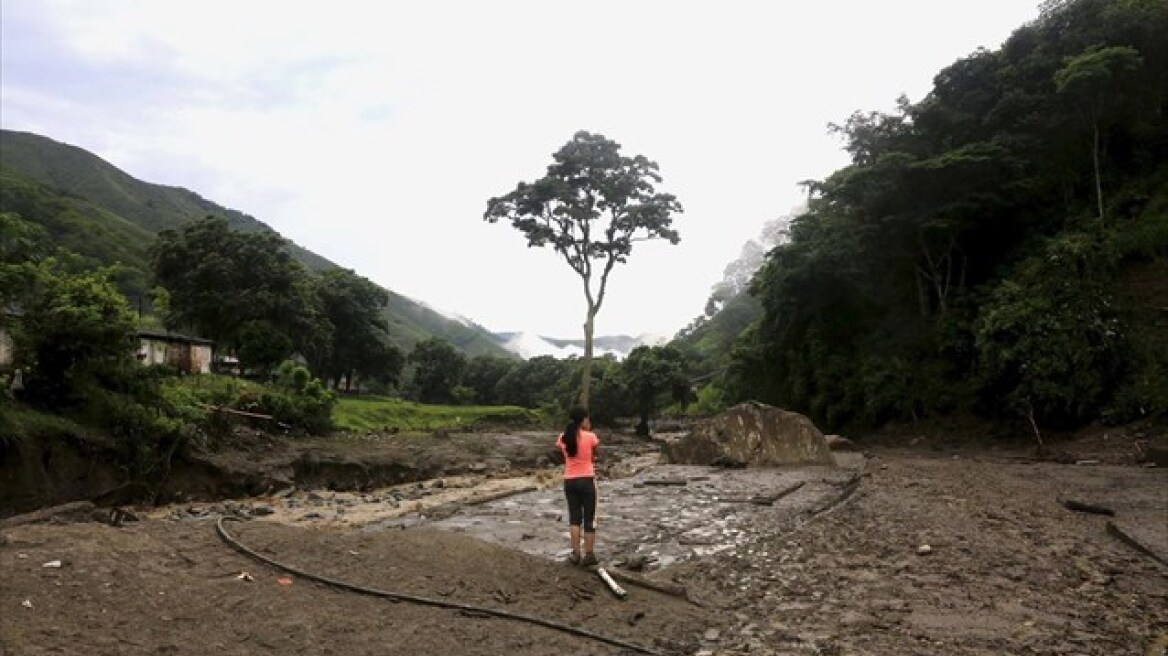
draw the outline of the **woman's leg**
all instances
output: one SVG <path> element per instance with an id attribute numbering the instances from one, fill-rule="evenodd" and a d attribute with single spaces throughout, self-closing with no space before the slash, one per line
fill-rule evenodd
<path id="1" fill-rule="evenodd" d="M 569 514 L 569 529 L 573 560 L 574 563 L 579 558 L 581 537 L 581 526 L 583 522 L 584 507 L 580 481 L 571 479 L 565 481 L 564 488 Z"/>
<path id="2" fill-rule="evenodd" d="M 582 525 L 585 559 L 595 560 L 594 552 L 595 536 L 595 518 L 597 502 L 597 493 L 594 479 L 590 479 L 581 487 L 582 519 Z"/>

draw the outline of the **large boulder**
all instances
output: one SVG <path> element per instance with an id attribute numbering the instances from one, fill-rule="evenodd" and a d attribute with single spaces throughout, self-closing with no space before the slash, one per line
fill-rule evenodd
<path id="1" fill-rule="evenodd" d="M 701 423 L 686 436 L 664 447 L 664 455 L 667 462 L 683 464 L 757 466 L 806 465 L 834 465 L 835 461 L 823 435 L 808 418 L 797 413 L 756 402 L 748 402 L 732 407 L 719 415 Z"/>

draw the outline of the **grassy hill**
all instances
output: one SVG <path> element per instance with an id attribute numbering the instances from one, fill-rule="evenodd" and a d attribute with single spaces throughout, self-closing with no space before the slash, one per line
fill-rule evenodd
<path id="1" fill-rule="evenodd" d="M 31 133 L 0 130 L 0 211 L 15 213 L 44 227 L 58 245 L 79 255 L 78 267 L 88 268 L 118 264 L 117 284 L 135 305 L 151 289 L 148 253 L 157 233 L 212 214 L 225 217 L 232 226 L 242 231 L 257 231 L 271 228 L 254 217 L 216 204 L 185 188 L 153 184 L 136 179 L 88 151 Z M 391 338 L 407 353 L 417 341 L 433 336 L 443 337 L 468 354 L 513 357 L 484 328 L 455 321 L 391 290 L 387 309 Z M 294 243 L 291 247 L 293 255 L 311 270 L 321 271 L 338 265 Z"/>

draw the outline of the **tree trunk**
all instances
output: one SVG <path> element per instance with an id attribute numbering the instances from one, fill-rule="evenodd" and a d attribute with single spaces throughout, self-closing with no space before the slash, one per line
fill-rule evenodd
<path id="1" fill-rule="evenodd" d="M 931 304 L 930 305 L 929 291 L 925 277 L 918 267 L 915 273 L 915 277 L 917 285 L 918 307 L 921 319 L 926 319 L 930 316 Z"/>
<path id="2" fill-rule="evenodd" d="M 579 405 L 587 409 L 589 408 L 591 375 L 593 350 L 594 310 L 590 306 L 584 327 L 585 337 L 584 355 L 581 378 L 581 389 L 579 399 Z"/>
<path id="3" fill-rule="evenodd" d="M 1098 217 L 1100 222 L 1104 223 L 1104 209 L 1103 194 L 1101 184 L 1100 166 L 1099 157 L 1099 134 L 1098 121 L 1093 121 L 1093 149 L 1092 149 L 1094 169 L 1095 183 L 1097 195 L 1097 201 Z"/>
<path id="4" fill-rule="evenodd" d="M 650 434 L 650 430 L 647 411 L 642 410 L 639 415 L 639 422 L 635 429 L 635 435 L 642 437 L 648 437 Z"/>

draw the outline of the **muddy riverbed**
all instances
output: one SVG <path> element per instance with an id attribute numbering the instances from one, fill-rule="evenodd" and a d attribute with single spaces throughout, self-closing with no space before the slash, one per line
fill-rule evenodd
<path id="1" fill-rule="evenodd" d="M 562 563 L 567 547 L 556 469 L 541 463 L 541 435 L 506 437 L 500 449 L 476 447 L 438 476 L 417 482 L 343 490 L 286 486 L 254 498 L 129 509 L 140 519 L 116 525 L 62 520 L 0 529 L 0 652 L 7 654 L 288 654 L 630 654 L 633 647 L 673 654 L 1147 654 L 1168 643 L 1168 564 L 1168 505 L 1168 470 L 1085 458 L 1082 465 L 1036 462 L 1009 451 L 868 448 L 865 453 L 840 454 L 838 468 L 726 469 L 658 464 L 654 446 L 630 438 L 602 468 L 599 553 L 609 564 L 684 591 L 684 597 L 630 584 L 625 601 L 608 594 L 591 573 Z M 222 515 L 248 519 L 227 524 L 234 536 L 260 554 L 308 572 L 372 588 L 540 618 L 616 640 L 624 646 L 524 621 L 362 595 L 290 575 L 229 548 L 214 529 Z M 1070 497 L 1109 508 L 1111 516 L 1070 511 L 1060 501 Z M 1117 537 L 1112 527 L 1134 538 L 1143 551 Z"/>

